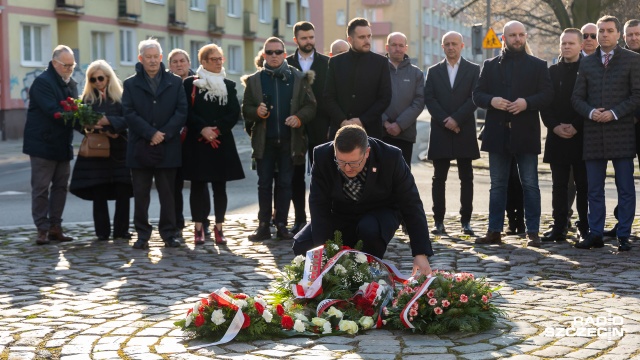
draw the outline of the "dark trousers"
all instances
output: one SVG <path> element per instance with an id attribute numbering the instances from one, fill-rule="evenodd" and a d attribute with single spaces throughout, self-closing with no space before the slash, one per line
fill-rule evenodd
<path id="1" fill-rule="evenodd" d="M 176 222 L 174 194 L 174 190 L 176 175 L 176 168 L 136 168 L 131 170 L 133 190 L 134 194 L 134 225 L 139 239 L 144 240 L 149 240 L 153 229 L 148 219 L 149 217 L 148 211 L 150 202 L 150 194 L 154 178 L 160 202 L 160 214 L 158 230 L 162 239 L 166 241 L 174 237 L 176 230 Z"/>
<path id="2" fill-rule="evenodd" d="M 258 199 L 259 207 L 258 218 L 260 222 L 269 222 L 271 218 L 272 212 L 271 206 L 273 193 L 273 181 L 274 171 L 278 170 L 276 209 L 276 224 L 286 224 L 290 205 L 292 192 L 291 187 L 293 172 L 293 164 L 290 152 L 291 150 L 289 141 L 279 141 L 267 138 L 262 159 L 256 159 L 258 179 Z"/>
<path id="3" fill-rule="evenodd" d="M 412 154 L 414 144 L 411 142 L 391 137 L 385 136 L 382 140 L 386 143 L 390 145 L 398 147 L 402 151 L 403 157 L 409 168 L 411 168 Z"/>
<path id="4" fill-rule="evenodd" d="M 438 159 L 433 161 L 434 171 L 434 175 L 432 179 L 432 195 L 434 218 L 434 222 L 443 222 L 446 210 L 446 182 L 450 165 L 450 159 Z M 460 181 L 460 205 L 461 223 L 469 223 L 473 208 L 473 200 L 474 188 L 473 181 L 474 177 L 471 159 L 456 159 L 458 170 L 458 174 Z"/>
<path id="5" fill-rule="evenodd" d="M 611 160 L 613 164 L 615 172 L 615 180 L 618 196 L 618 221 L 617 237 L 629 237 L 634 216 L 636 205 L 635 185 L 633 175 L 634 169 L 633 158 L 619 158 Z M 604 228 L 606 212 L 605 199 L 605 191 L 604 189 L 608 160 L 585 160 L 586 165 L 588 185 L 588 215 L 590 232 L 596 236 L 602 236 Z"/>
<path id="6" fill-rule="evenodd" d="M 123 236 L 129 234 L 129 221 L 130 209 L 129 186 L 124 184 L 104 184 L 96 187 L 93 203 L 93 215 L 95 232 L 98 237 L 108 238 L 111 233 L 110 219 L 107 195 L 109 189 L 114 188 L 116 196 L 115 203 L 115 210 L 113 222 L 113 232 L 114 238 Z"/>
<path id="7" fill-rule="evenodd" d="M 208 182 L 196 181 L 191 181 L 190 205 L 193 221 L 208 224 L 208 218 L 211 208 L 211 202 L 209 198 Z M 213 198 L 215 217 L 215 223 L 223 223 L 227 208 L 228 200 L 226 189 L 226 181 L 215 181 L 211 183 Z"/>
<path id="8" fill-rule="evenodd" d="M 507 190 L 506 213 L 508 218 L 510 230 L 515 230 L 520 225 L 522 230 L 524 230 L 524 200 L 522 184 L 521 184 L 516 160 L 512 161 L 510 171 Z"/>
<path id="9" fill-rule="evenodd" d="M 65 206 L 68 189 L 68 182 L 70 174 L 70 161 L 58 161 L 30 156 L 31 170 L 32 208 L 32 216 L 34 223 L 38 230 L 48 231 L 51 226 L 60 225 L 62 221 L 62 216 Z"/>
<path id="10" fill-rule="evenodd" d="M 573 173 L 573 181 L 576 191 L 576 206 L 581 226 L 588 224 L 587 180 L 586 167 L 583 161 L 573 164 L 557 164 L 551 163 L 550 167 L 552 175 L 552 202 L 554 226 L 557 230 L 563 231 L 567 225 L 569 213 L 568 188 L 568 184 L 571 179 L 571 173 Z"/>
<path id="11" fill-rule="evenodd" d="M 383 259 L 387 247 L 399 226 L 401 221 L 401 216 L 399 212 L 388 208 L 381 208 L 362 215 L 357 221 L 349 221 L 347 220 L 334 224 L 334 229 L 342 232 L 343 245 L 348 246 L 353 248 L 359 239 L 363 241 L 362 251 Z M 313 243 L 312 234 L 313 218 L 295 237 L 293 248 L 295 255 L 302 255 L 314 247 L 322 245 L 324 243 Z"/>
<path id="12" fill-rule="evenodd" d="M 292 190 L 292 203 L 294 208 L 295 214 L 295 223 L 306 223 L 306 185 L 305 181 L 306 169 L 306 164 L 301 164 L 293 166 Z"/>
<path id="13" fill-rule="evenodd" d="M 176 229 L 179 230 L 183 229 L 185 226 L 185 221 L 183 213 L 184 207 L 183 194 L 184 182 L 184 178 L 182 168 L 176 168 L 176 178 L 174 188 L 175 213 L 176 215 Z M 208 199 L 208 193 L 207 196 Z"/>

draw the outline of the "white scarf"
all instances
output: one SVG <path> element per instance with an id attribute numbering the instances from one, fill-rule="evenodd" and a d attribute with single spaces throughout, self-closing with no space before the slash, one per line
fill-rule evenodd
<path id="1" fill-rule="evenodd" d="M 220 73 L 214 73 L 206 70 L 200 65 L 196 72 L 199 78 L 199 79 L 194 80 L 193 84 L 199 88 L 199 92 L 201 93 L 206 91 L 204 98 L 209 101 L 213 101 L 217 98 L 220 105 L 226 105 L 227 101 L 227 95 L 228 95 L 226 86 L 224 82 L 226 75 L 224 67 L 222 68 Z"/>

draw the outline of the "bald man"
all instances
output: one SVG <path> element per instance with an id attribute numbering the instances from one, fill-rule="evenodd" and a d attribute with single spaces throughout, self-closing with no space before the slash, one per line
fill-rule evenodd
<path id="1" fill-rule="evenodd" d="M 598 46 L 597 36 L 598 32 L 598 27 L 593 23 L 586 23 L 580 30 L 583 38 L 582 47 L 582 55 L 587 56 L 593 54 Z"/>
<path id="2" fill-rule="evenodd" d="M 473 93 L 473 100 L 476 105 L 487 110 L 481 150 L 489 153 L 489 165 L 491 182 L 489 208 L 489 226 L 486 236 L 477 239 L 476 244 L 500 244 L 504 222 L 509 174 L 512 160 L 516 161 L 524 193 L 524 200 L 526 235 L 529 241 L 528 246 L 541 247 L 541 240 L 539 236 L 540 214 L 540 191 L 538 183 L 538 156 L 541 150 L 539 110 L 550 104 L 553 99 L 553 90 L 546 62 L 527 53 L 527 34 L 524 25 L 517 21 L 509 21 L 503 28 L 503 49 L 499 56 L 485 61 L 476 87 Z"/>
<path id="3" fill-rule="evenodd" d="M 333 42 L 330 47 L 330 51 L 329 56 L 332 57 L 348 51 L 350 47 L 348 42 L 344 40 L 340 39 L 338 39 Z"/>

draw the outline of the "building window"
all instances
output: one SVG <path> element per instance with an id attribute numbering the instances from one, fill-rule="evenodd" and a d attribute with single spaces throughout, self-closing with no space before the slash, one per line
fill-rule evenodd
<path id="1" fill-rule="evenodd" d="M 166 38 L 161 36 L 149 35 L 145 38 L 147 39 L 151 39 L 152 38 L 157 40 L 160 45 L 161 49 L 162 49 L 162 53 L 166 55 L 168 52 L 166 46 Z"/>
<path id="2" fill-rule="evenodd" d="M 271 6 L 272 8 L 271 0 L 259 0 L 259 21 L 263 23 L 269 23 L 272 21 L 271 18 L 272 17 L 271 12 Z"/>
<path id="3" fill-rule="evenodd" d="M 302 0 L 300 4 L 300 19 L 306 21 L 310 21 L 310 10 L 309 1 L 307 0 Z"/>
<path id="4" fill-rule="evenodd" d="M 92 61 L 100 59 L 105 59 L 108 63 L 113 64 L 115 59 L 114 48 L 114 38 L 113 33 L 103 32 L 91 32 L 91 59 Z"/>
<path id="5" fill-rule="evenodd" d="M 120 31 L 120 62 L 124 65 L 131 65 L 135 64 L 137 58 L 136 50 L 137 52 L 135 34 L 134 30 L 124 29 Z"/>
<path id="6" fill-rule="evenodd" d="M 24 66 L 41 66 L 46 65 L 46 57 L 50 52 L 50 43 L 49 26 L 44 25 L 22 24 L 21 39 L 21 64 Z"/>
<path id="7" fill-rule="evenodd" d="M 241 47 L 234 45 L 229 45 L 228 50 L 227 57 L 228 71 L 231 73 L 242 73 L 243 69 L 242 68 L 242 62 Z"/>
<path id="8" fill-rule="evenodd" d="M 341 9 L 342 10 L 337 10 L 336 17 L 336 24 L 339 26 L 346 26 L 346 20 L 345 11 Z"/>
<path id="9" fill-rule="evenodd" d="M 236 17 L 240 17 L 241 15 L 241 0 L 227 0 L 227 12 L 229 16 Z"/>
<path id="10" fill-rule="evenodd" d="M 156 4 L 164 5 L 165 4 L 165 0 L 145 0 L 145 2 Z"/>
<path id="11" fill-rule="evenodd" d="M 293 26 L 297 21 L 297 8 L 296 3 L 292 2 L 287 2 L 286 5 L 286 21 L 287 19 L 286 25 L 289 26 Z"/>
<path id="12" fill-rule="evenodd" d="M 166 49 L 170 51 L 177 48 L 179 49 L 183 49 L 183 40 L 182 36 L 176 35 L 169 35 L 169 43 L 170 49 Z"/>
<path id="13" fill-rule="evenodd" d="M 191 64 L 191 69 L 196 70 L 200 65 L 198 57 L 198 52 L 206 43 L 202 41 L 191 41 L 190 49 L 189 53 Z"/>
<path id="14" fill-rule="evenodd" d="M 190 6 L 191 10 L 198 11 L 206 12 L 206 8 L 207 4 L 205 3 L 208 1 L 204 0 L 190 0 Z"/>

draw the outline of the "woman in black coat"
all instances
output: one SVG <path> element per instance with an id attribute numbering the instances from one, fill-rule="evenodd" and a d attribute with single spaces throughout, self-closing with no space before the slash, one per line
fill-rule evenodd
<path id="1" fill-rule="evenodd" d="M 231 130 L 239 119 L 240 107 L 234 82 L 226 79 L 223 64 L 224 60 L 222 49 L 213 43 L 199 49 L 198 57 L 201 64 L 195 76 L 185 79 L 184 86 L 189 106 L 187 122 L 187 133 L 183 146 L 183 168 L 184 180 L 191 180 L 190 204 L 193 221 L 195 222 L 194 241 L 196 245 L 203 244 L 205 239 L 203 222 L 206 225 L 211 205 L 208 196 L 207 184 L 212 183 L 215 218 L 214 235 L 216 244 L 225 244 L 226 242 L 222 229 L 227 206 L 226 182 L 245 178 Z"/>
<path id="2" fill-rule="evenodd" d="M 107 200 L 116 200 L 113 227 L 113 239 L 131 239 L 129 228 L 130 199 L 133 195 L 130 171 L 125 165 L 127 142 L 127 126 L 123 116 L 121 100 L 123 90 L 121 83 L 108 63 L 103 60 L 98 60 L 91 63 L 86 72 L 86 78 L 84 90 L 82 96 L 83 102 L 92 105 L 93 110 L 104 114 L 95 127 L 109 136 L 110 146 L 110 156 L 106 158 L 89 158 L 78 156 L 74 167 L 69 192 L 83 199 L 93 201 L 93 213 L 95 232 L 99 240 L 108 240 L 111 233 L 110 218 Z"/>

